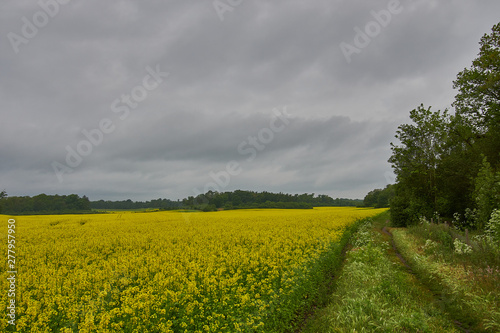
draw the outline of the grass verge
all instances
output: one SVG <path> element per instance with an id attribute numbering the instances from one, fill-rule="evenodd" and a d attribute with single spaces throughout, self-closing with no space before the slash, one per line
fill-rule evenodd
<path id="1" fill-rule="evenodd" d="M 332 332 L 454 332 L 458 331 L 429 290 L 422 286 L 418 280 L 401 263 L 393 253 L 388 241 L 388 237 L 379 232 L 388 217 L 388 213 L 383 213 L 367 223 L 363 224 L 351 239 L 342 271 L 335 282 L 333 295 L 330 296 L 329 305 L 317 311 L 307 322 L 302 332 L 306 333 L 319 332 L 325 333 Z"/>
<path id="2" fill-rule="evenodd" d="M 445 308 L 461 326 L 472 332 L 500 332 L 500 259 L 497 249 L 488 248 L 486 244 L 463 235 L 456 230 L 443 224 L 424 224 L 410 227 L 406 229 L 393 229 L 392 233 L 397 247 L 422 281 L 435 293 L 439 295 Z"/>
<path id="3" fill-rule="evenodd" d="M 301 330 L 301 325 L 311 317 L 317 309 L 326 306 L 330 300 L 330 296 L 334 286 L 334 281 L 339 273 L 345 258 L 345 252 L 349 245 L 349 242 L 360 226 L 364 225 L 369 219 L 361 219 L 349 226 L 343 231 L 341 239 L 333 244 L 331 249 L 315 264 L 315 268 L 311 270 L 315 272 L 308 280 L 308 286 L 302 286 L 312 291 L 307 297 L 299 301 L 301 305 L 295 313 L 291 313 L 289 318 L 279 318 L 279 321 L 291 323 L 284 331 L 289 332 L 297 332 Z M 292 321 L 290 318 L 294 318 Z M 276 331 L 280 331 L 278 328 Z"/>

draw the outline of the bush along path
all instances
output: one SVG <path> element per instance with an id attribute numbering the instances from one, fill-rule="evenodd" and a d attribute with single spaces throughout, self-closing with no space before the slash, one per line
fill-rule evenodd
<path id="1" fill-rule="evenodd" d="M 456 325 L 439 300 L 416 277 L 402 262 L 397 256 L 395 250 L 390 244 L 391 239 L 389 235 L 382 232 L 388 218 L 388 213 L 386 212 L 363 224 L 353 236 L 347 248 L 345 261 L 340 273 L 334 282 L 333 292 L 327 306 L 316 311 L 307 321 L 302 329 L 302 333 L 357 332 L 457 332 L 464 331 Z"/>

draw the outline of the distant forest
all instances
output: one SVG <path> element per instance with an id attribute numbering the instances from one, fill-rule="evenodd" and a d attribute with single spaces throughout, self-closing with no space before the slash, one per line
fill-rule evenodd
<path id="1" fill-rule="evenodd" d="M 236 190 L 232 192 L 216 192 L 210 191 L 195 197 L 191 196 L 182 200 L 173 201 L 168 199 L 157 199 L 149 201 L 134 201 L 130 200 L 116 201 L 91 201 L 85 196 L 81 197 L 75 194 L 67 195 L 51 195 L 41 194 L 33 197 L 25 196 L 18 196 L 8 197 L 4 190 L 0 193 L 0 213 L 7 214 L 53 214 L 76 213 L 88 213 L 94 210 L 125 210 L 148 209 L 170 210 L 185 209 L 205 211 L 212 211 L 224 209 L 261 208 L 308 209 L 320 206 L 363 206 L 363 200 L 338 198 L 334 199 L 326 195 L 302 194 L 290 194 Z"/>
<path id="2" fill-rule="evenodd" d="M 120 201 L 106 201 L 102 200 L 96 201 L 91 201 L 90 206 L 93 209 L 99 210 L 100 209 L 107 209 L 111 210 L 115 209 L 124 210 L 147 209 L 154 209 L 171 210 L 182 209 L 183 207 L 182 201 L 171 201 L 173 200 L 159 198 L 154 200 L 148 201 L 132 201 L 131 199 Z"/>
<path id="3" fill-rule="evenodd" d="M 18 196 L 8 197 L 5 191 L 0 192 L 0 213 L 7 214 L 52 214 L 75 213 L 86 213 L 91 210 L 90 201 L 86 196 L 80 197 L 76 194 L 66 195 L 51 195 L 41 194 L 33 197 L 25 196 Z"/>
<path id="4" fill-rule="evenodd" d="M 304 194 L 292 194 L 264 192 L 258 192 L 237 190 L 232 192 L 216 192 L 210 191 L 204 194 L 201 194 L 195 197 L 191 196 L 182 201 L 184 207 L 187 208 L 209 211 L 219 209 L 263 208 L 305 209 L 322 206 L 359 206 L 363 204 L 363 200 L 338 198 L 334 199 L 326 195 Z"/>

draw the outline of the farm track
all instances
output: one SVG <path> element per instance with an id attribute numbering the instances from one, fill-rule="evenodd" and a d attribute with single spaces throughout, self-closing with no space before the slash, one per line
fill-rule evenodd
<path id="1" fill-rule="evenodd" d="M 402 265 L 404 265 L 409 273 L 415 275 L 411 267 L 397 249 L 392 233 L 388 230 L 386 226 L 384 226 L 381 230 L 381 232 L 389 237 L 391 246 L 394 253 L 398 258 Z M 389 222 L 388 220 L 387 223 Z"/>
<path id="2" fill-rule="evenodd" d="M 393 263 L 394 276 L 388 275 L 388 281 L 397 281 L 396 276 L 404 280 L 408 293 L 393 299 L 388 289 L 386 299 L 380 299 L 380 305 L 396 302 L 398 305 L 404 299 L 403 305 L 414 304 L 410 309 L 406 308 L 399 314 L 400 308 L 390 307 L 383 309 L 377 314 L 372 314 L 386 319 L 383 320 L 372 320 L 361 312 L 352 319 L 359 323 L 368 320 L 364 329 L 373 330 L 379 332 L 381 328 L 367 328 L 374 327 L 372 323 L 384 321 L 391 322 L 405 315 L 412 315 L 416 313 L 415 307 L 423 306 L 427 309 L 423 311 L 430 316 L 427 319 L 436 332 L 473 332 L 463 327 L 462 323 L 453 319 L 454 317 L 447 312 L 442 297 L 426 285 L 397 249 L 386 214 L 374 218 L 371 229 L 373 235 L 381 235 L 371 238 L 376 248 L 383 248 L 384 259 Z M 345 332 L 352 331 L 352 327 L 346 326 L 336 326 L 337 321 L 336 317 L 350 312 L 343 300 L 346 290 L 339 289 L 340 284 L 346 284 L 340 280 L 346 280 L 345 272 L 352 271 L 352 266 L 349 270 L 348 265 L 352 265 L 350 251 L 357 251 L 352 244 L 357 237 L 355 232 L 349 241 L 344 247 L 342 253 L 342 261 L 337 271 L 333 274 L 328 292 L 332 295 L 325 305 L 312 308 L 304 319 L 304 323 L 293 333 L 306 333 Z M 399 328 L 405 325 L 398 322 Z M 364 303 L 360 297 L 357 302 Z M 413 328 L 407 332 L 414 332 Z M 349 274 L 347 279 L 352 279 Z M 407 331 L 404 327 L 402 331 Z M 425 332 L 430 331 L 426 328 Z M 429 309 L 435 309 L 428 312 Z"/>
<path id="3" fill-rule="evenodd" d="M 400 264 L 404 266 L 407 269 L 408 273 L 412 274 L 422 287 L 426 289 L 431 294 L 432 294 L 436 302 L 439 304 L 443 302 L 441 296 L 429 288 L 427 286 L 417 275 L 412 268 L 398 250 L 395 243 L 393 236 L 387 226 L 383 226 L 383 228 L 379 231 L 388 237 L 390 241 L 392 248 L 392 253 L 389 253 L 389 255 L 395 255 L 399 260 Z M 457 320 L 453 320 L 455 327 L 459 330 L 463 332 L 469 333 L 471 331 L 464 327 L 464 326 L 461 322 Z M 389 221 L 387 219 L 386 224 L 389 224 Z"/>

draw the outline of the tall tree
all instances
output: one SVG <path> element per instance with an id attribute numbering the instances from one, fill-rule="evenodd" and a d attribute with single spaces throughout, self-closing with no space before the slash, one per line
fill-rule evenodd
<path id="1" fill-rule="evenodd" d="M 0 191 L 0 200 L 5 197 L 7 197 L 7 194 L 5 190 L 1 190 L 3 191 Z M 0 201 L 0 213 L 2 213 L 2 204 Z"/>
<path id="2" fill-rule="evenodd" d="M 455 212 L 463 213 L 467 208 L 478 207 L 482 221 L 477 226 L 481 227 L 487 219 L 488 212 L 500 205 L 496 176 L 500 170 L 500 23 L 494 26 L 491 33 L 483 36 L 480 42 L 480 52 L 470 68 L 465 69 L 457 75 L 454 86 L 458 91 L 454 102 L 455 114 L 451 115 L 431 112 L 421 106 L 409 114 L 414 124 L 400 126 L 396 136 L 402 143 L 397 146 L 391 143 L 393 154 L 390 160 L 397 176 L 396 195 L 391 202 L 391 210 L 395 223 L 404 225 L 409 221 L 415 221 L 419 215 L 431 216 L 436 211 L 443 215 L 450 216 Z"/>
<path id="3" fill-rule="evenodd" d="M 500 171 L 495 172 L 488 161 L 484 157 L 483 164 L 475 180 L 475 189 L 473 195 L 476 202 L 477 212 L 477 226 L 480 228 L 484 228 L 494 210 L 500 207 Z"/>
<path id="4" fill-rule="evenodd" d="M 459 92 L 455 98 L 454 106 L 457 112 L 454 119 L 455 131 L 469 147 L 484 154 L 492 164 L 500 163 L 500 22 L 492 27 L 492 32 L 483 36 L 480 41 L 480 51 L 477 58 L 473 60 L 471 67 L 465 69 L 457 75 L 454 86 Z"/>
<path id="5" fill-rule="evenodd" d="M 437 175 L 438 165 L 442 156 L 446 153 L 445 144 L 447 137 L 447 129 L 449 121 L 449 116 L 446 110 L 442 113 L 441 111 L 432 112 L 430 107 L 426 108 L 422 105 L 410 112 L 410 117 L 414 124 L 404 124 L 399 126 L 395 136 L 400 142 L 399 146 L 391 143 L 392 155 L 389 160 L 393 167 L 398 181 L 395 191 L 400 200 L 392 201 L 399 203 L 398 207 L 392 205 L 393 219 L 400 220 L 395 222 L 402 225 L 418 218 L 418 215 L 429 215 L 439 209 L 438 200 Z M 403 211 L 407 213 L 402 215 Z"/>
<path id="6" fill-rule="evenodd" d="M 465 176 L 470 178 L 468 192 L 470 199 L 478 210 L 478 227 L 483 227 L 488 220 L 493 208 L 500 208 L 500 196 L 494 175 L 500 174 L 500 22 L 492 27 L 492 32 L 483 36 L 480 41 L 480 50 L 477 58 L 473 60 L 472 66 L 459 73 L 453 87 L 458 89 L 454 104 L 456 111 L 451 123 L 451 132 L 457 139 L 456 146 L 462 149 L 462 164 L 468 163 L 469 169 Z"/>

